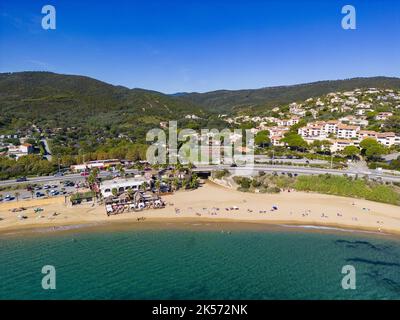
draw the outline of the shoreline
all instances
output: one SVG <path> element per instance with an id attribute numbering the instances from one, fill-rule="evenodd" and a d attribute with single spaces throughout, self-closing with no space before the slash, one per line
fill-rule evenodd
<path id="1" fill-rule="evenodd" d="M 400 207 L 364 200 L 313 193 L 294 192 L 277 194 L 257 194 L 243 193 L 208 181 L 201 188 L 191 191 L 180 191 L 175 194 L 163 197 L 168 205 L 162 209 L 153 209 L 107 217 L 104 206 L 100 205 L 83 204 L 75 207 L 64 204 L 64 198 L 54 198 L 38 200 L 28 200 L 18 203 L 0 204 L 0 215 L 3 219 L 0 223 L 0 235 L 35 233 L 55 233 L 67 231 L 106 229 L 111 230 L 118 229 L 121 225 L 133 228 L 146 228 L 151 225 L 161 225 L 168 229 L 168 224 L 215 224 L 227 224 L 243 226 L 245 230 L 250 225 L 257 228 L 261 226 L 277 227 L 301 230 L 308 232 L 315 230 L 374 234 L 379 235 L 400 237 Z M 10 209 L 25 206 L 27 210 L 17 213 L 11 213 Z M 33 209 L 39 207 L 44 208 L 43 216 L 34 213 Z M 20 214 L 27 215 L 28 219 L 21 221 L 16 218 Z M 272 210 L 270 206 L 277 206 L 278 210 Z M 145 217 L 145 221 L 136 221 L 141 217 Z"/>

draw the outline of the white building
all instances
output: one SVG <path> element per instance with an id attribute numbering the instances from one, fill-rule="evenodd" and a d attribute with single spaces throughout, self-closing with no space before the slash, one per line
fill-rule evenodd
<path id="1" fill-rule="evenodd" d="M 278 126 L 289 126 L 289 127 L 294 125 L 298 123 L 299 121 L 299 117 L 293 117 L 289 119 L 279 120 L 276 121 L 276 122 Z"/>
<path id="2" fill-rule="evenodd" d="M 131 189 L 134 191 L 138 190 L 143 183 L 147 182 L 147 181 L 144 177 L 140 176 L 138 176 L 138 177 L 126 179 L 121 179 L 107 180 L 101 183 L 100 187 L 100 191 L 103 197 L 108 197 L 113 195 L 112 193 L 113 189 L 115 189 L 120 193 L 127 191 Z"/>
<path id="3" fill-rule="evenodd" d="M 385 120 L 390 117 L 393 116 L 393 113 L 389 112 L 381 112 L 377 114 L 375 118 L 377 120 Z"/>
<path id="4" fill-rule="evenodd" d="M 360 132 L 360 127 L 358 126 L 354 126 L 342 124 L 339 124 L 337 127 L 337 137 L 343 139 L 348 139 L 357 138 L 358 134 L 359 130 Z"/>

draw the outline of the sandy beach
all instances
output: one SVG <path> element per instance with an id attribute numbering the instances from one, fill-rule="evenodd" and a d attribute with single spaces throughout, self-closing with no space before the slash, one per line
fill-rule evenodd
<path id="1" fill-rule="evenodd" d="M 208 182 L 197 190 L 191 191 L 180 191 L 172 195 L 162 197 L 168 205 L 162 209 L 153 209 L 136 212 L 128 212 L 118 215 L 107 217 L 103 205 L 84 204 L 72 207 L 69 203 L 65 204 L 64 197 L 35 200 L 27 200 L 11 203 L 0 203 L 0 233 L 5 233 L 40 228 L 52 228 L 57 229 L 62 226 L 74 226 L 83 225 L 92 226 L 128 222 L 146 224 L 146 222 L 163 221 L 189 221 L 244 222 L 288 225 L 321 226 L 361 230 L 400 235 L 400 208 L 396 206 L 364 200 L 311 193 L 295 192 L 282 192 L 278 194 L 262 194 L 244 193 L 217 185 L 212 182 Z M 12 208 L 25 207 L 27 209 L 21 212 L 12 212 Z M 42 212 L 35 213 L 34 208 L 43 208 Z M 20 221 L 18 215 L 23 215 L 28 218 Z"/>

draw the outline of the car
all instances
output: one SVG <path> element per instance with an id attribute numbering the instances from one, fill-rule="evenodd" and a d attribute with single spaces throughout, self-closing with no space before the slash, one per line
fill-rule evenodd
<path id="1" fill-rule="evenodd" d="M 49 185 L 44 185 L 43 189 L 45 189 L 46 190 L 51 188 L 51 186 Z"/>
<path id="2" fill-rule="evenodd" d="M 44 197 L 46 195 L 44 193 L 40 192 L 36 192 L 35 196 L 38 198 L 40 197 Z"/>
<path id="3" fill-rule="evenodd" d="M 58 185 L 53 185 L 50 187 L 54 189 L 58 188 Z"/>
<path id="4" fill-rule="evenodd" d="M 232 167 L 237 167 L 237 164 L 235 163 L 233 163 L 229 166 Z"/>
<path id="5" fill-rule="evenodd" d="M 16 182 L 22 182 L 27 181 L 27 178 L 25 177 L 20 177 L 16 179 Z"/>
<path id="6" fill-rule="evenodd" d="M 15 198 L 11 196 L 12 195 L 7 194 L 4 198 L 4 201 L 11 201 Z"/>
<path id="7" fill-rule="evenodd" d="M 62 172 L 58 172 L 54 174 L 54 177 L 59 177 L 64 176 L 64 173 Z"/>
<path id="8" fill-rule="evenodd" d="M 88 176 L 89 174 L 89 172 L 85 171 L 86 172 L 81 172 L 80 176 Z"/>

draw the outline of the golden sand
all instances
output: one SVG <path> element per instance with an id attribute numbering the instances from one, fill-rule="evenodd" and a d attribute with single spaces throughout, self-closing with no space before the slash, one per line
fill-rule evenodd
<path id="1" fill-rule="evenodd" d="M 219 186 L 209 182 L 198 189 L 193 191 L 180 191 L 174 194 L 163 197 L 167 204 L 166 208 L 146 210 L 139 212 L 128 212 L 118 215 L 107 217 L 103 205 L 84 204 L 72 207 L 69 203 L 65 203 L 63 197 L 35 200 L 26 200 L 17 202 L 0 204 L 0 232 L 4 232 L 40 228 L 88 224 L 108 224 L 114 222 L 135 222 L 140 217 L 146 217 L 141 223 L 160 221 L 210 221 L 221 222 L 225 221 L 278 224 L 327 226 L 396 234 L 400 234 L 400 207 L 365 200 L 302 192 L 283 192 L 279 194 L 262 194 L 244 193 Z M 10 212 L 19 206 L 27 209 L 21 212 Z M 34 208 L 43 208 L 43 212 L 35 213 Z M 18 215 L 26 215 L 28 219 L 20 220 Z M 277 206 L 278 210 L 272 210 L 273 206 Z"/>

